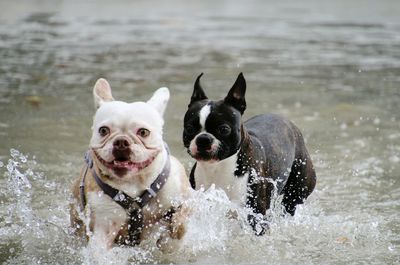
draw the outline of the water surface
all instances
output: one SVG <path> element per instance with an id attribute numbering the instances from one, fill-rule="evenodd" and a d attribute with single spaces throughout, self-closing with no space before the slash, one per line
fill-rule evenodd
<path id="1" fill-rule="evenodd" d="M 247 1 L 245 5 L 228 1 L 203 1 L 196 3 L 175 0 L 167 2 L 137 1 L 102 1 L 90 2 L 60 1 L 0 1 L 0 197 L 0 261 L 9 264 L 54 263 L 66 264 L 95 263 L 201 263 L 334 264 L 393 264 L 400 261 L 400 228 L 398 215 L 400 208 L 400 16 L 400 4 L 396 1 L 304 1 L 300 3 L 268 1 Z M 226 219 L 225 212 L 233 207 L 219 189 L 197 193 L 191 204 L 196 209 L 181 249 L 172 255 L 160 254 L 149 242 L 140 248 L 131 249 L 117 248 L 108 253 L 99 253 L 95 246 L 82 246 L 68 234 L 68 210 L 69 186 L 83 164 L 83 154 L 88 146 L 93 111 L 92 87 L 97 78 L 104 77 L 110 81 L 115 98 L 128 101 L 147 100 L 157 87 L 169 86 L 172 96 L 166 115 L 165 137 L 174 155 L 180 159 L 188 171 L 193 162 L 186 153 L 181 142 L 182 122 L 196 76 L 204 71 L 203 85 L 210 98 L 224 97 L 239 72 L 243 72 L 247 81 L 247 103 L 246 118 L 259 113 L 278 113 L 293 120 L 302 130 L 315 165 L 318 177 L 318 187 L 294 217 L 282 218 L 277 205 L 270 214 L 274 220 L 268 235 L 255 237 L 242 220 Z"/>

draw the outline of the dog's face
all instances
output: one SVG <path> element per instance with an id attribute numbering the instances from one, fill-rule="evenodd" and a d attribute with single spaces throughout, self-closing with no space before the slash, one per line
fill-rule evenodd
<path id="1" fill-rule="evenodd" d="M 203 161 L 214 162 L 222 160 L 231 156 L 239 150 L 242 138 L 241 133 L 242 122 L 241 117 L 246 107 L 245 97 L 246 83 L 242 74 L 240 74 L 225 99 L 218 101 L 212 101 L 207 98 L 200 84 L 201 74 L 195 82 L 194 89 L 189 106 L 184 118 L 183 142 L 189 154 L 198 161 Z"/>
<path id="2" fill-rule="evenodd" d="M 105 79 L 99 79 L 96 83 L 93 91 L 95 103 L 97 110 L 93 120 L 92 133 L 92 137 L 90 143 L 90 148 L 94 154 L 93 158 L 96 164 L 104 174 L 112 178 L 127 179 L 152 169 L 154 162 L 161 153 L 165 145 L 162 138 L 163 116 L 169 97 L 169 92 L 167 88 L 161 88 L 156 91 L 149 101 L 128 103 L 120 101 L 115 101 L 112 96 L 110 86 Z"/>

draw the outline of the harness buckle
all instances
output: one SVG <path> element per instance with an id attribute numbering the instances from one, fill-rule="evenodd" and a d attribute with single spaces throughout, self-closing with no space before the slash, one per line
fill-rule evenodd
<path id="1" fill-rule="evenodd" d="M 118 201 L 121 202 L 126 200 L 126 198 L 124 194 L 120 191 L 112 198 L 114 201 Z"/>

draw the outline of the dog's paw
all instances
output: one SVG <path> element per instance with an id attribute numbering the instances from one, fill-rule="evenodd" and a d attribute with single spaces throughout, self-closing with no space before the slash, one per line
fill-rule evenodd
<path id="1" fill-rule="evenodd" d="M 160 237 L 157 241 L 156 244 L 159 249 L 164 253 L 171 253 L 179 249 L 180 243 L 180 239 L 176 238 L 173 238 L 171 234 L 171 231 L 166 231 L 162 233 Z"/>

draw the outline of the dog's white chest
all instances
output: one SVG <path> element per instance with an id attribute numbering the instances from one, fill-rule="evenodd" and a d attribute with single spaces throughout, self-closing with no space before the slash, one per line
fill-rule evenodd
<path id="1" fill-rule="evenodd" d="M 110 197 L 102 192 L 90 192 L 88 195 L 89 203 L 91 206 L 91 210 L 94 217 L 96 221 L 96 226 L 109 227 L 119 227 L 127 221 L 127 215 L 125 210 L 114 202 Z"/>
<path id="2" fill-rule="evenodd" d="M 236 177 L 234 174 L 237 164 L 237 154 L 234 155 L 221 161 L 213 163 L 201 162 L 197 162 L 195 173 L 196 187 L 199 188 L 203 187 L 206 191 L 214 183 L 216 188 L 223 189 L 231 201 L 240 204 L 245 204 L 247 189 L 247 183 L 248 179 L 247 175 L 242 177 Z"/>

